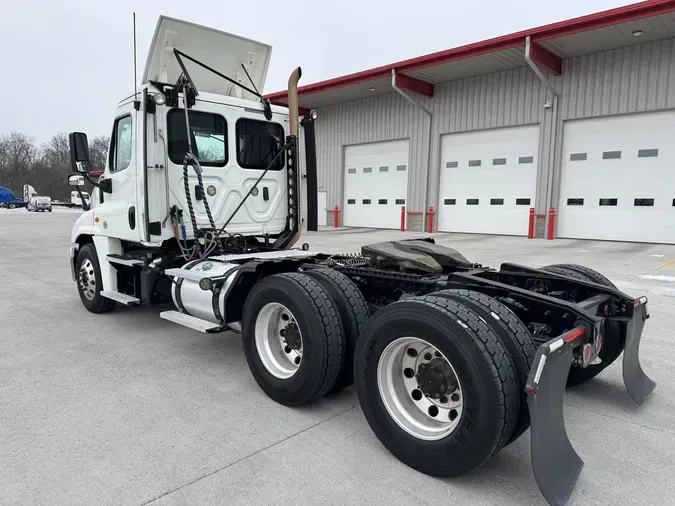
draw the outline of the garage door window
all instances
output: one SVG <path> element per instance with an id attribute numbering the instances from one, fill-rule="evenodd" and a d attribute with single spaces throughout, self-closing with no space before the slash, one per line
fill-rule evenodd
<path id="1" fill-rule="evenodd" d="M 446 168 L 457 168 L 458 166 L 458 162 L 456 161 L 448 161 L 450 162 L 446 162 Z"/>
<path id="2" fill-rule="evenodd" d="M 634 206 L 639 207 L 650 207 L 654 206 L 654 199 L 652 198 L 637 198 L 639 199 L 634 199 Z"/>
<path id="3" fill-rule="evenodd" d="M 605 151 L 607 152 L 603 152 L 603 159 L 607 160 L 608 159 L 620 159 L 621 157 L 621 151 Z"/>
<path id="4" fill-rule="evenodd" d="M 353 174 L 356 173 L 356 168 L 348 168 L 348 172 L 349 174 Z"/>
<path id="5" fill-rule="evenodd" d="M 388 166 L 383 166 L 379 167 L 379 172 L 388 172 L 389 168 Z"/>
<path id="6" fill-rule="evenodd" d="M 584 199 L 582 198 L 571 198 L 567 199 L 567 205 L 570 206 L 583 206 L 584 204 Z"/>
<path id="7" fill-rule="evenodd" d="M 456 205 L 456 199 L 444 199 L 444 205 Z"/>
<path id="8" fill-rule="evenodd" d="M 586 161 L 587 159 L 587 153 L 574 153 L 570 154 L 570 161 Z"/>
<path id="9" fill-rule="evenodd" d="M 599 205 L 602 206 L 617 206 L 618 204 L 618 199 L 614 198 L 603 198 L 599 199 Z"/>
<path id="10" fill-rule="evenodd" d="M 405 199 L 396 199 L 395 201 L 396 205 L 405 205 Z"/>
<path id="11" fill-rule="evenodd" d="M 356 200 L 354 199 L 348 199 L 347 202 L 350 205 L 355 204 Z"/>
<path id="12" fill-rule="evenodd" d="M 363 169 L 363 173 L 371 173 L 372 171 L 372 167 L 364 167 Z"/>
<path id="13" fill-rule="evenodd" d="M 237 148 L 237 162 L 243 168 L 263 170 L 267 169 L 270 163 L 278 153 L 283 144 L 284 132 L 282 125 L 265 121 L 242 118 L 238 120 L 236 126 Z M 279 155 L 270 170 L 282 170 L 285 163 L 284 156 Z"/>
<path id="14" fill-rule="evenodd" d="M 482 163 L 481 160 L 469 160 L 468 164 L 470 168 L 471 167 L 477 167 L 481 166 Z"/>
<path id="15" fill-rule="evenodd" d="M 505 158 L 494 158 L 492 162 L 494 166 L 501 165 L 506 165 L 507 161 L 507 159 Z"/>
<path id="16" fill-rule="evenodd" d="M 502 205 L 504 204 L 504 200 L 505 199 L 501 198 L 490 199 L 490 205 Z"/>
<path id="17" fill-rule="evenodd" d="M 531 199 L 527 198 L 520 198 L 516 199 L 516 205 L 530 205 Z"/>
<path id="18" fill-rule="evenodd" d="M 367 205 L 371 204 L 371 199 L 363 199 L 362 202 L 362 204 Z"/>
<path id="19" fill-rule="evenodd" d="M 396 171 L 406 171 L 407 166 L 405 165 L 397 165 Z"/>
<path id="20" fill-rule="evenodd" d="M 386 205 L 388 202 L 388 200 L 386 199 L 379 199 L 378 202 L 379 205 Z"/>
<path id="21" fill-rule="evenodd" d="M 522 156 L 524 157 L 519 157 L 519 164 L 532 164 L 533 162 L 533 156 Z"/>
<path id="22" fill-rule="evenodd" d="M 466 201 L 466 205 L 479 205 L 479 199 L 467 199 Z"/>
<path id="23" fill-rule="evenodd" d="M 659 150 L 657 149 L 642 149 L 638 151 L 638 157 L 641 158 L 654 157 L 658 157 L 658 154 Z"/>

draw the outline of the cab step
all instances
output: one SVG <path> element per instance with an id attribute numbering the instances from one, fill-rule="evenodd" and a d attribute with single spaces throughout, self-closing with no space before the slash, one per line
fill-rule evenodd
<path id="1" fill-rule="evenodd" d="M 179 311 L 173 310 L 160 312 L 160 318 L 167 320 L 203 333 L 214 333 L 228 330 L 222 326 L 206 320 L 201 319 Z"/>
<path id="2" fill-rule="evenodd" d="M 203 279 L 211 277 L 209 271 L 201 271 L 177 268 L 164 269 L 164 274 L 172 277 L 185 279 L 195 281 L 199 281 Z"/>
<path id="3" fill-rule="evenodd" d="M 125 294 L 119 292 L 114 290 L 103 290 L 99 293 L 104 297 L 115 301 L 128 306 L 136 306 L 140 304 L 140 300 L 138 298 Z"/>
<path id="4" fill-rule="evenodd" d="M 108 254 L 107 257 L 108 262 L 111 263 L 128 266 L 136 266 L 143 267 L 144 263 L 141 259 L 126 258 L 120 255 L 114 254 Z"/>

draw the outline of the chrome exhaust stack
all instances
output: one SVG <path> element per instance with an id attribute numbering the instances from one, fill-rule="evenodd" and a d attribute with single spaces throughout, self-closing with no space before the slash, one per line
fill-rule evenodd
<path id="1" fill-rule="evenodd" d="M 300 67 L 296 67 L 291 74 L 288 81 L 288 102 L 290 125 L 290 135 L 295 137 L 297 139 L 299 135 L 299 118 L 298 97 L 297 84 L 302 76 L 302 71 Z"/>

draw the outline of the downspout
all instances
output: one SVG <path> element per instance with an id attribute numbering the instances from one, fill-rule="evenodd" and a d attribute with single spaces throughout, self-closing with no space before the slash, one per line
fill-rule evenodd
<path id="1" fill-rule="evenodd" d="M 428 132 L 427 155 L 427 166 L 424 193 L 424 205 L 422 213 L 422 231 L 425 231 L 426 216 L 429 201 L 428 192 L 431 169 L 431 147 L 432 125 L 432 113 L 422 105 L 417 102 L 405 92 L 398 87 L 396 83 L 396 73 L 395 69 L 392 69 L 392 88 L 405 99 L 428 116 Z"/>
<path id="2" fill-rule="evenodd" d="M 530 36 L 526 36 L 525 59 L 528 65 L 533 71 L 540 81 L 544 83 L 547 88 L 553 96 L 552 107 L 554 114 L 551 124 L 551 138 L 550 143 L 553 147 L 552 153 L 549 146 L 549 162 L 552 162 L 547 171 L 546 188 L 546 198 L 544 212 L 552 201 L 553 177 L 555 162 L 555 154 L 557 146 L 557 111 L 559 95 L 555 88 L 546 78 L 540 69 L 531 57 L 531 50 L 532 44 Z"/>

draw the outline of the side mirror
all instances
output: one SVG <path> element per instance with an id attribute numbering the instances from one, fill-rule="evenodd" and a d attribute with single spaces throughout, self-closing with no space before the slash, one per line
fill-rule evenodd
<path id="1" fill-rule="evenodd" d="M 91 171 L 92 168 L 90 158 L 87 135 L 81 132 L 74 132 L 69 134 L 70 153 L 71 163 L 71 168 L 73 172 L 87 173 Z"/>
<path id="2" fill-rule="evenodd" d="M 84 186 L 85 182 L 85 180 L 83 176 L 77 175 L 70 175 L 68 181 L 69 186 L 76 187 Z"/>

